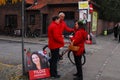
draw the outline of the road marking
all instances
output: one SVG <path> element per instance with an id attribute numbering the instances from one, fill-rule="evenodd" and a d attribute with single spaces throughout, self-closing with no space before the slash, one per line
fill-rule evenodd
<path id="1" fill-rule="evenodd" d="M 96 76 L 96 80 L 100 80 L 102 74 L 105 67 L 112 57 L 115 53 L 114 52 L 118 49 L 119 45 L 117 45 L 113 51 L 112 49 L 112 52 L 106 59 L 104 63 L 98 72 L 98 74 Z"/>

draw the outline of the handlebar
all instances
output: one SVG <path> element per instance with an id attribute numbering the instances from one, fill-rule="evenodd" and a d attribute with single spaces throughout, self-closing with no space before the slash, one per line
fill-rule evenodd
<path id="1" fill-rule="evenodd" d="M 46 44 L 43 48 L 43 51 L 49 46 L 47 45 Z"/>
<path id="2" fill-rule="evenodd" d="M 69 38 L 73 37 L 74 33 L 70 33 L 69 35 L 64 35 L 65 38 Z"/>

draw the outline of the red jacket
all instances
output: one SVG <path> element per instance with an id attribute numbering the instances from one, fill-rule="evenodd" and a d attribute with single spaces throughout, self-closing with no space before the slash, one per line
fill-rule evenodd
<path id="1" fill-rule="evenodd" d="M 64 29 L 65 30 L 69 32 L 74 31 L 75 30 L 68 27 L 67 26 L 65 22 L 64 21 L 60 21 L 60 24 L 58 24 L 54 22 L 51 23 L 48 28 L 48 46 L 50 49 L 54 49 L 59 48 L 64 46 L 64 37 L 62 36 L 63 34 Z"/>
<path id="2" fill-rule="evenodd" d="M 60 24 L 54 23 L 56 22 L 52 22 L 48 27 L 48 46 L 50 49 L 54 49 L 59 48 L 64 46 L 64 38 L 62 37 L 61 30 L 58 28 L 60 28 Z"/>
<path id="3" fill-rule="evenodd" d="M 60 23 L 60 29 L 62 33 L 60 34 L 62 34 L 64 30 L 68 32 L 71 32 L 75 30 L 70 28 L 69 28 L 65 22 L 66 21 L 61 20 Z"/>
<path id="4" fill-rule="evenodd" d="M 73 53 L 77 56 L 78 56 L 83 54 L 85 49 L 85 41 L 87 37 L 87 32 L 83 29 L 79 29 L 78 32 L 77 30 L 71 40 L 73 41 L 74 39 L 74 44 L 72 45 L 79 46 L 80 47 L 78 51 Z"/>

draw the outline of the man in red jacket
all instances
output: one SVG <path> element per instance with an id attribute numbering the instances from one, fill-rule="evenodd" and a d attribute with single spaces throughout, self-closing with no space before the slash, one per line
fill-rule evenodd
<path id="1" fill-rule="evenodd" d="M 64 30 L 68 32 L 73 32 L 75 30 L 70 28 L 69 28 L 65 22 L 64 20 L 65 16 L 66 15 L 62 12 L 59 13 L 60 21 L 60 26 L 61 34 L 62 34 Z"/>
<path id="2" fill-rule="evenodd" d="M 64 39 L 63 34 L 64 30 L 69 31 L 67 32 L 71 32 L 75 30 L 70 28 L 68 27 L 67 27 L 66 23 L 64 21 L 65 14 L 63 13 L 59 13 L 59 17 L 57 16 L 53 17 L 53 21 L 51 23 L 48 28 L 48 47 L 50 48 L 52 57 L 51 56 L 50 63 L 50 69 L 51 77 L 59 78 L 60 76 L 59 74 L 58 76 L 57 69 L 57 62 L 59 59 L 60 58 L 59 53 L 59 48 L 64 46 Z"/>

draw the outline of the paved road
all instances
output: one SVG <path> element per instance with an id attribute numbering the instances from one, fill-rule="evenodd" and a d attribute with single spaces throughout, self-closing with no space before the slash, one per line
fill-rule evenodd
<path id="1" fill-rule="evenodd" d="M 119 64 L 120 58 L 119 59 L 120 55 L 120 44 L 118 44 L 118 42 L 114 40 L 113 39 L 112 35 L 107 36 L 99 37 L 97 39 L 97 44 L 95 45 L 89 45 L 85 46 L 88 48 L 86 49 L 91 51 L 91 54 L 88 53 L 87 58 L 87 63 L 83 66 L 84 80 L 120 80 L 120 62 Z M 61 79 L 62 80 L 73 80 L 72 74 L 76 72 L 75 68 L 72 68 L 72 70 L 67 72 L 69 73 L 65 75 L 66 76 Z"/>
<path id="2" fill-rule="evenodd" d="M 22 49 L 21 43 L 16 42 L 12 41 L 5 41 L 1 40 L 0 43 L 0 56 L 1 54 L 0 58 L 0 62 L 4 63 L 5 64 L 17 65 L 22 63 L 22 51 L 21 47 Z M 31 51 L 35 51 L 42 50 L 42 47 L 45 45 L 36 44 L 24 43 L 24 48 L 28 50 L 30 47 Z"/>

